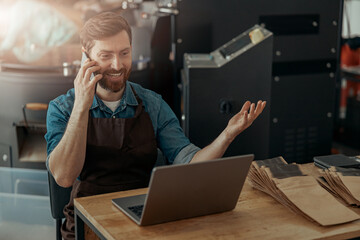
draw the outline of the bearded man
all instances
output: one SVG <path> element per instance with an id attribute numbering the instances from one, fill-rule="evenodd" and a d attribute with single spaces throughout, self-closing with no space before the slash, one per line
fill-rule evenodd
<path id="1" fill-rule="evenodd" d="M 240 112 L 233 116 L 224 130 L 211 144 L 201 149 L 190 143 L 189 139 L 185 136 L 174 113 L 159 95 L 136 84 L 128 81 L 131 72 L 132 56 L 132 38 L 131 29 L 127 22 L 119 15 L 111 12 L 106 12 L 95 16 L 87 21 L 80 33 L 82 51 L 89 57 L 83 63 L 74 81 L 74 88 L 50 102 L 47 117 L 47 133 L 45 137 L 47 141 L 47 167 L 57 183 L 63 187 L 73 187 L 69 203 L 64 210 L 66 220 L 61 228 L 64 239 L 74 239 L 74 217 L 73 198 L 138 188 L 147 187 L 149 182 L 151 173 L 157 158 L 157 149 L 160 149 L 169 164 L 183 164 L 209 160 L 221 157 L 235 137 L 251 125 L 264 109 L 266 102 L 259 101 L 256 106 L 248 101 L 244 104 Z"/>

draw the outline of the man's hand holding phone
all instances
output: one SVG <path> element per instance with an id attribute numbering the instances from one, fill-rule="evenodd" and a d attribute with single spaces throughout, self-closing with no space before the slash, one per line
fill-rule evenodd
<path id="1" fill-rule="evenodd" d="M 93 101 L 96 85 L 98 81 L 102 79 L 102 74 L 94 74 L 102 68 L 94 61 L 87 58 L 82 60 L 82 65 L 74 81 L 75 95 L 75 99 L 74 106 L 80 107 L 81 110 L 89 110 Z"/>

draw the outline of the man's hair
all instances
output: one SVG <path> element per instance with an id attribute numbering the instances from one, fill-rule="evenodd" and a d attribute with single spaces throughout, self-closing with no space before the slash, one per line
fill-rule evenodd
<path id="1" fill-rule="evenodd" d="M 124 30 L 126 31 L 129 37 L 130 43 L 131 45 L 132 39 L 131 28 L 125 19 L 118 14 L 111 12 L 103 12 L 89 19 L 84 25 L 80 32 L 80 41 L 82 45 L 88 53 L 90 52 L 95 43 L 93 42 L 96 40 L 100 40 L 109 37 L 113 36 Z"/>

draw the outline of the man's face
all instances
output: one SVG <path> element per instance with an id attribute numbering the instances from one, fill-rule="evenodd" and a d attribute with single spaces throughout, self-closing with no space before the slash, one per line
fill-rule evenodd
<path id="1" fill-rule="evenodd" d="M 117 34 L 111 37 L 105 38 L 101 40 L 96 40 L 94 45 L 90 52 L 90 58 L 98 63 L 101 68 L 99 72 L 103 75 L 103 78 L 98 82 L 101 87 L 109 91 L 114 92 L 118 92 L 124 88 L 126 81 L 129 77 L 131 71 L 132 57 L 132 49 L 128 35 L 126 31 L 122 31 Z"/>

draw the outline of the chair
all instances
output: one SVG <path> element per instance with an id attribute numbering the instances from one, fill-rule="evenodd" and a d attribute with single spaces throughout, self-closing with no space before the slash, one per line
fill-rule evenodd
<path id="1" fill-rule="evenodd" d="M 51 213 L 53 218 L 56 220 L 56 239 L 58 240 L 62 240 L 61 231 L 60 231 L 62 223 L 62 219 L 65 218 L 63 211 L 65 205 L 69 202 L 71 193 L 72 187 L 66 188 L 64 188 L 58 185 L 50 172 L 48 171 L 49 190 L 50 198 Z"/>

